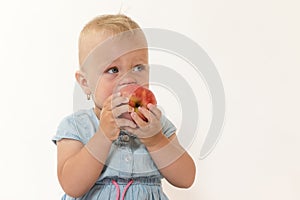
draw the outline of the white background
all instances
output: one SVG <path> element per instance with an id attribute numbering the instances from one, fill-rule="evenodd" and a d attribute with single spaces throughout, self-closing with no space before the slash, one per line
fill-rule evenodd
<path id="1" fill-rule="evenodd" d="M 79 33 L 84 24 L 97 15 L 109 13 L 118 13 L 120 9 L 139 23 L 142 27 L 161 28 L 168 29 L 182 33 L 198 43 L 208 54 L 214 62 L 222 78 L 226 95 L 226 121 L 221 138 L 213 152 L 204 160 L 198 159 L 209 116 L 208 101 L 199 107 L 204 122 L 199 135 L 189 150 L 195 160 L 197 167 L 196 183 L 188 190 L 177 189 L 164 182 L 165 191 L 171 199 L 235 200 L 300 199 L 300 149 L 299 108 L 300 62 L 299 56 L 300 48 L 300 3 L 296 0 L 279 1 L 275 0 L 218 0 L 204 1 L 188 0 L 184 1 L 158 0 L 147 1 L 135 0 L 124 1 L 123 6 L 120 1 L 87 1 L 69 0 L 61 1 L 15 0 L 0 2 L 0 32 L 1 100 L 0 109 L 1 113 L 0 130 L 1 135 L 0 158 L 0 199 L 42 199 L 47 200 L 60 199 L 62 193 L 56 177 L 56 147 L 51 141 L 59 121 L 73 110 L 72 98 L 74 85 L 74 73 L 78 66 L 77 55 L 77 41 Z"/>

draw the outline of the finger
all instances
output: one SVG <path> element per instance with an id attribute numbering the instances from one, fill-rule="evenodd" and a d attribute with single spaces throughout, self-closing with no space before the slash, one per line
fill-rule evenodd
<path id="1" fill-rule="evenodd" d="M 153 118 L 156 117 L 152 114 L 154 113 L 152 113 L 147 109 L 143 107 L 138 107 L 139 112 L 141 112 L 145 117 L 146 118 L 147 118 L 149 122 L 153 121 Z"/>
<path id="2" fill-rule="evenodd" d="M 137 127 L 135 123 L 133 121 L 123 118 L 118 118 L 114 120 L 117 122 L 115 123 L 119 126 L 117 127 L 124 128 L 129 127 L 133 128 L 133 129 Z"/>
<path id="3" fill-rule="evenodd" d="M 103 107 L 104 107 L 109 110 L 111 110 L 112 106 L 112 101 L 113 99 L 118 97 L 121 96 L 121 93 L 117 92 L 119 93 L 115 93 L 106 98 L 103 103 Z"/>
<path id="4" fill-rule="evenodd" d="M 119 92 L 115 92 L 117 93 L 114 93 L 110 96 L 113 98 L 115 98 L 121 96 L 121 93 Z"/>
<path id="5" fill-rule="evenodd" d="M 127 97 L 119 96 L 117 96 L 113 98 L 111 104 L 112 102 L 112 106 L 110 107 L 114 108 L 124 104 L 128 104 L 129 100 Z"/>
<path id="6" fill-rule="evenodd" d="M 147 107 L 156 117 L 156 118 L 160 119 L 161 117 L 161 111 L 160 110 L 156 105 L 149 103 L 147 106 Z"/>
<path id="7" fill-rule="evenodd" d="M 133 128 L 128 126 L 126 127 L 121 128 L 132 134 L 137 136 L 138 134 L 138 130 L 140 129 L 136 128 Z"/>
<path id="8" fill-rule="evenodd" d="M 121 96 L 121 93 L 119 92 L 115 93 L 114 93 L 109 96 L 105 101 L 109 102 L 116 98 Z"/>
<path id="9" fill-rule="evenodd" d="M 139 127 L 143 127 L 147 125 L 147 122 L 146 122 L 139 116 L 138 115 L 136 112 L 132 112 L 131 115 L 131 116 L 134 121 Z"/>
<path id="10" fill-rule="evenodd" d="M 123 106 L 116 107 L 112 109 L 113 116 L 116 118 L 120 117 L 123 113 L 133 112 L 133 108 L 130 106 L 126 104 L 127 105 L 121 105 Z"/>

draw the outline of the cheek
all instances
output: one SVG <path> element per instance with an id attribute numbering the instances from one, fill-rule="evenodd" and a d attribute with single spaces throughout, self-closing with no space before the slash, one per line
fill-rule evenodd
<path id="1" fill-rule="evenodd" d="M 137 82 L 141 85 L 147 85 L 149 82 L 149 73 L 143 73 L 141 74 L 137 77 L 136 78 Z"/>
<path id="2" fill-rule="evenodd" d="M 113 92 L 114 88 L 113 84 L 111 84 L 108 82 L 99 82 L 99 83 L 96 88 L 94 94 L 94 100 L 97 105 L 102 106 L 104 102 Z"/>

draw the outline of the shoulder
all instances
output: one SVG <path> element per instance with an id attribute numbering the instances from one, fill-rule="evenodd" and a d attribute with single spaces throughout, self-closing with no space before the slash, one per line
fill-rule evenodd
<path id="1" fill-rule="evenodd" d="M 89 110 L 80 110 L 69 115 L 63 118 L 58 127 L 61 128 L 77 128 L 82 127 L 86 128 L 94 123 L 95 123 L 93 119 L 94 118 L 92 109 L 87 109 Z"/>
<path id="2" fill-rule="evenodd" d="M 85 144 L 95 132 L 98 126 L 92 109 L 87 109 L 89 110 L 81 110 L 73 113 L 63 118 L 59 124 L 57 128 L 57 130 L 56 134 L 53 139 L 53 142 L 66 138 L 67 139 L 73 139 L 78 140 Z"/>

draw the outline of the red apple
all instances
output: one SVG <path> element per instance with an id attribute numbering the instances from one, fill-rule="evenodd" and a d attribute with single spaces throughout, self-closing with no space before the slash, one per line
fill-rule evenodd
<path id="1" fill-rule="evenodd" d="M 141 117 L 144 121 L 148 121 L 146 117 L 137 109 L 141 106 L 148 109 L 147 106 L 150 103 L 156 105 L 157 103 L 156 99 L 153 93 L 148 89 L 144 87 L 137 85 L 129 85 L 124 87 L 121 90 L 122 95 L 123 95 L 129 98 L 129 105 L 134 108 L 134 112 L 136 112 L 140 118 Z M 122 117 L 132 120 L 130 113 L 124 113 Z"/>

